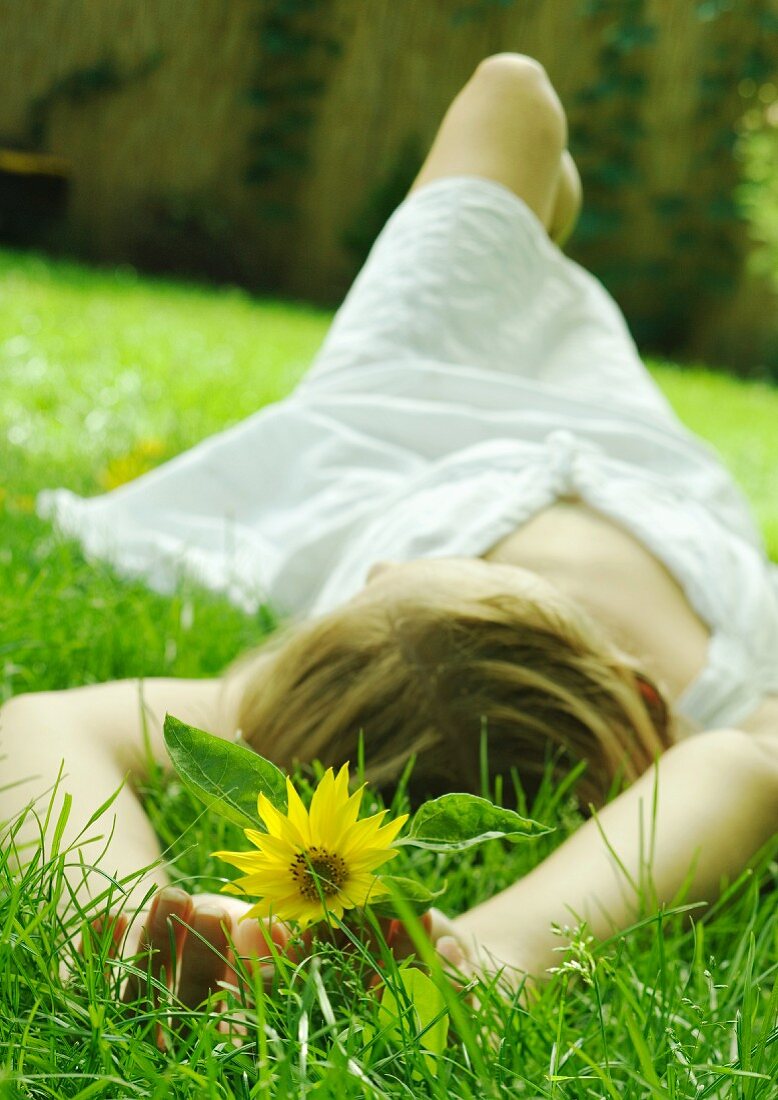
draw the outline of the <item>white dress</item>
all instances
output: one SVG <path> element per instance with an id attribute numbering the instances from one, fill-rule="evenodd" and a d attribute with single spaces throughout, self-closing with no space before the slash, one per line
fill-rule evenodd
<path id="1" fill-rule="evenodd" d="M 706 728 L 735 724 L 778 688 L 778 567 L 771 564 L 746 502 L 712 449 L 684 427 L 645 370 L 618 307 L 597 280 L 553 245 L 533 211 L 505 186 L 479 177 L 460 176 L 437 180 L 408 196 L 390 218 L 338 313 L 308 374 L 290 396 L 207 440 L 140 478 L 105 495 L 85 500 L 62 488 L 39 493 L 37 511 L 80 540 L 88 556 L 110 560 L 125 575 L 141 576 L 156 590 L 170 592 L 183 571 L 250 611 L 266 600 L 283 615 L 322 614 L 358 592 L 375 560 L 481 554 L 563 494 L 576 493 L 586 504 L 627 529 L 667 566 L 712 634 L 707 665 L 678 702 L 679 710 Z"/>

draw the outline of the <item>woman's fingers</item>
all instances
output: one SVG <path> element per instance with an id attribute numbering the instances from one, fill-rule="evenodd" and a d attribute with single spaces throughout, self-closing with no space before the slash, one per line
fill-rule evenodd
<path id="1" fill-rule="evenodd" d="M 101 937 L 107 928 L 110 941 L 108 955 L 115 958 L 121 947 L 123 939 L 128 927 L 128 918 L 123 914 L 110 913 L 106 918 L 97 917 L 90 925 L 96 937 Z"/>
<path id="2" fill-rule="evenodd" d="M 224 909 L 213 903 L 197 907 L 190 920 L 182 951 L 176 1000 L 185 1009 L 196 1009 L 223 985 L 228 976 L 233 974 L 230 942 L 233 930 L 233 919 Z M 183 1031 L 188 1030 L 188 1019 L 180 1014 L 172 1020 L 173 1029 Z M 223 1010 L 224 1006 L 222 1001 L 214 1008 L 217 1014 Z"/>
<path id="3" fill-rule="evenodd" d="M 437 941 L 436 950 L 444 971 L 456 991 L 460 992 L 465 984 L 471 981 L 474 976 L 474 969 L 460 942 L 454 936 L 444 935 Z"/>
<path id="4" fill-rule="evenodd" d="M 78 953 L 84 954 L 86 935 L 90 941 L 90 946 L 93 952 L 99 948 L 99 944 L 107 930 L 109 939 L 107 958 L 116 958 L 120 952 L 120 948 L 128 927 L 128 919 L 124 914 L 112 912 L 91 921 L 87 927 L 85 936 L 81 937 L 78 947 Z"/>
<path id="5" fill-rule="evenodd" d="M 224 979 L 228 963 L 228 933 L 231 921 L 226 911 L 210 904 L 196 909 L 190 920 L 183 948 L 179 970 L 178 1000 L 189 1009 L 201 1004 L 218 987 L 218 983 Z"/>
<path id="6" fill-rule="evenodd" d="M 103 969 L 105 979 L 110 978 L 111 966 L 107 961 L 119 957 L 129 923 L 128 918 L 122 913 L 110 912 L 89 922 L 78 943 L 77 954 L 83 957 L 87 957 L 87 948 L 90 958 L 100 954 L 107 937 L 106 964 Z M 69 957 L 62 957 L 60 965 L 60 973 L 64 981 L 71 977 L 74 971 L 73 963 Z"/>
<path id="7" fill-rule="evenodd" d="M 453 941 L 459 949 L 463 959 L 467 958 L 467 951 L 454 922 L 439 910 L 434 908 L 426 911 L 418 917 L 421 928 L 433 947 L 437 947 L 442 938 Z M 399 920 L 391 920 L 383 924 L 384 936 L 387 944 L 396 958 L 403 958 L 413 954 L 418 955 L 418 949 L 406 924 Z"/>
<path id="8" fill-rule="evenodd" d="M 140 934 L 138 949 L 140 956 L 138 970 L 141 969 L 144 954 L 148 959 L 148 972 L 153 985 L 164 978 L 164 983 L 170 987 L 186 934 L 186 925 L 192 916 L 193 908 L 192 898 L 182 889 L 168 887 L 159 892 L 152 900 L 147 920 Z M 130 973 L 122 999 L 126 1003 L 137 1001 L 141 995 L 143 983 L 140 973 Z"/>
<path id="9" fill-rule="evenodd" d="M 418 954 L 418 950 L 410 933 L 404 922 L 396 919 L 391 919 L 384 925 L 384 937 L 387 945 L 396 957 L 403 958 L 413 954 Z M 425 935 L 434 945 L 435 939 L 433 932 L 433 911 L 429 910 L 419 915 L 418 920 Z"/>
<path id="10" fill-rule="evenodd" d="M 461 970 L 467 965 L 468 961 L 460 943 L 452 936 L 442 936 L 438 941 L 436 945 L 437 953 L 452 967 Z"/>
<path id="11" fill-rule="evenodd" d="M 291 950 L 290 944 L 291 934 L 287 926 L 278 921 L 245 920 L 237 924 L 234 930 L 233 943 L 236 955 L 251 965 L 255 962 L 270 959 L 276 953 L 289 954 Z"/>
<path id="12" fill-rule="evenodd" d="M 291 933 L 287 926 L 280 922 L 255 919 L 249 919 L 242 921 L 233 921 L 230 937 L 228 960 L 223 980 L 224 987 L 233 989 L 237 999 L 229 1014 L 224 1016 L 219 1028 L 231 1042 L 241 1044 L 248 1032 L 246 1005 L 251 1003 L 257 977 L 265 988 L 271 985 L 276 972 L 277 960 L 281 955 L 291 959 L 292 949 L 290 945 Z"/>
<path id="13" fill-rule="evenodd" d="M 232 939 L 234 957 L 225 977 L 226 983 L 239 991 L 252 984 L 245 979 L 258 976 L 266 986 L 271 984 L 277 969 L 276 959 L 281 955 L 294 963 L 299 962 L 299 956 L 292 943 L 292 934 L 288 927 L 279 921 L 247 920 L 234 925 Z"/>

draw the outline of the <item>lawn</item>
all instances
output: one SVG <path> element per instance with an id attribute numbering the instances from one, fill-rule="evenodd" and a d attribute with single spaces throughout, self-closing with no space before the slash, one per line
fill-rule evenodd
<path id="1" fill-rule="evenodd" d="M 58 957 L 78 930 L 55 917 L 61 862 L 52 857 L 22 881 L 0 864 L 0 1097 L 375 1097 L 392 1096 L 618 1098 L 737 1097 L 774 1100 L 778 1067 L 777 844 L 707 912 L 698 909 L 690 925 L 676 909 L 647 918 L 605 944 L 559 955 L 561 969 L 534 1001 L 507 1001 L 488 988 L 448 1009 L 454 1024 L 443 1056 L 425 1057 L 425 1038 L 410 1026 L 402 1037 L 382 1034 L 375 995 L 365 991 L 356 959 L 325 947 L 308 964 L 281 974 L 272 994 L 250 1005 L 250 1033 L 240 1049 L 226 1043 L 206 1011 L 163 1053 L 153 1044 L 154 1012 L 127 1017 L 116 1001 L 119 972 L 90 957 L 67 983 L 58 977 Z M 0 703 L 17 694 L 135 676 L 210 676 L 274 626 L 268 608 L 250 617 L 188 583 L 170 598 L 117 578 L 107 566 L 86 564 L 75 544 L 59 539 L 31 512 L 34 492 L 64 484 L 83 494 L 97 493 L 185 449 L 289 391 L 304 372 L 326 330 L 331 315 L 306 305 L 254 299 L 237 289 L 212 290 L 0 251 Z M 778 559 L 778 391 L 700 370 L 650 362 L 655 377 L 684 422 L 715 446 L 749 498 L 773 558 Z M 453 915 L 524 875 L 581 821 L 569 794 L 545 784 L 530 812 L 557 830 L 527 845 L 511 847 L 497 841 L 453 859 L 428 852 L 408 863 L 407 873 L 447 889 L 439 905 Z M 149 812 L 181 879 L 216 890 L 224 870 L 207 853 L 243 844 L 235 828 L 204 822 L 199 806 L 181 786 L 154 775 L 145 794 Z"/>

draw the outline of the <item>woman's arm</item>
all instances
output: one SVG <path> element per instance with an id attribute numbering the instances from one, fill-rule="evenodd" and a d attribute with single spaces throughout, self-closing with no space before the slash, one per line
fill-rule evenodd
<path id="1" fill-rule="evenodd" d="M 633 922 L 642 913 L 673 902 L 688 879 L 684 902 L 711 901 L 718 895 L 722 878 L 732 879 L 743 870 L 749 858 L 778 831 L 778 734 L 757 736 L 734 730 L 720 730 L 699 734 L 670 748 L 650 771 L 585 824 L 525 878 L 457 919 L 456 926 L 482 963 L 493 968 L 490 958 L 538 976 L 560 960 L 554 949 L 563 942 L 551 930 L 551 924 L 573 926 L 584 918 L 596 939 L 604 939 Z"/>
<path id="2" fill-rule="evenodd" d="M 0 824 L 14 821 L 34 799 L 39 819 L 44 820 L 60 767 L 64 772 L 49 822 L 47 848 L 66 793 L 73 799 L 60 850 L 72 842 L 98 807 L 126 780 L 120 793 L 107 812 L 84 835 L 95 839 L 80 847 L 86 863 L 95 862 L 113 829 L 106 855 L 99 863 L 103 870 L 121 879 L 153 863 L 160 855 L 158 842 L 134 789 L 134 781 L 144 778 L 147 759 L 143 737 L 147 737 L 152 760 L 168 761 L 163 741 L 164 714 L 169 712 L 189 723 L 226 737 L 232 732 L 223 727 L 220 680 L 157 679 L 126 680 L 59 691 L 34 693 L 13 698 L 0 709 Z M 67 874 L 72 887 L 82 895 L 97 897 L 109 886 L 105 875 L 92 870 L 84 879 L 77 866 Z M 160 865 L 130 890 L 129 905 L 138 905 L 152 885 L 163 885 L 169 879 Z M 21 863 L 27 862 L 22 845 L 33 845 L 41 839 L 34 818 L 30 814 L 15 840 Z M 78 863 L 76 853 L 69 862 Z"/>
<path id="3" fill-rule="evenodd" d="M 159 845 L 134 788 L 134 781 L 144 777 L 149 756 L 158 763 L 170 766 L 162 735 L 165 712 L 220 736 L 232 736 L 234 676 L 225 691 L 221 680 L 150 679 L 121 681 L 62 691 L 18 696 L 0 708 L 0 836 L 33 800 L 43 821 L 61 764 L 64 771 L 47 832 L 47 850 L 66 791 L 72 798 L 71 814 L 59 850 L 69 846 L 97 808 L 128 780 L 107 812 L 85 834 L 95 839 L 80 846 L 86 863 L 97 861 L 113 828 L 113 836 L 99 867 L 84 878 L 76 865 L 67 876 L 81 903 L 105 893 L 108 873 L 120 880 L 161 859 Z M 188 895 L 178 888 L 157 891 L 143 920 L 128 930 L 126 918 L 116 922 L 117 949 L 132 955 L 138 947 L 151 950 L 151 973 L 158 978 L 162 967 L 171 975 L 170 941 L 173 928 L 177 952 L 177 997 L 194 1008 L 224 980 L 236 980 L 225 961 L 228 933 L 234 950 L 248 961 L 268 957 L 270 939 L 280 951 L 288 948 L 289 932 L 277 921 L 270 929 L 255 921 L 238 922 L 251 903 L 215 894 Z M 165 887 L 169 878 L 161 864 L 131 887 L 121 908 L 128 918 L 153 886 Z M 433 943 L 453 931 L 450 922 L 439 913 L 426 915 L 424 926 Z M 31 816 L 14 843 L 37 845 L 41 836 Z M 123 998 L 131 1003 L 142 990 L 133 978 L 127 982 Z M 398 934 L 392 949 L 403 955 L 412 950 L 412 943 Z M 123 899 L 115 893 L 109 902 L 117 910 Z M 91 913 L 99 920 L 108 899 Z"/>

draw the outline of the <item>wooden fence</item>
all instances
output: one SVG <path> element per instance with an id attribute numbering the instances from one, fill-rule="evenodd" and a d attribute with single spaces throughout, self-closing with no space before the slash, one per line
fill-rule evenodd
<path id="1" fill-rule="evenodd" d="M 483 57 L 500 50 L 527 53 L 543 61 L 569 113 L 572 148 L 580 163 L 586 197 L 585 216 L 569 247 L 572 255 L 598 274 L 620 302 L 642 345 L 750 369 L 769 362 L 778 375 L 778 317 L 773 286 L 746 273 L 751 241 L 727 201 L 739 175 L 732 147 L 733 126 L 758 83 L 743 74 L 772 51 L 778 72 L 778 35 L 766 32 L 775 0 L 740 0 L 737 6 L 676 0 L 519 0 L 510 5 L 484 0 L 314 0 L 283 4 L 273 0 L 37 0 L 33 19 L 28 3 L 0 0 L 0 147 L 36 149 L 70 164 L 71 193 L 60 242 L 92 259 L 129 261 L 154 269 L 183 269 L 333 306 L 343 298 L 373 238 L 410 183 L 451 99 Z"/>

